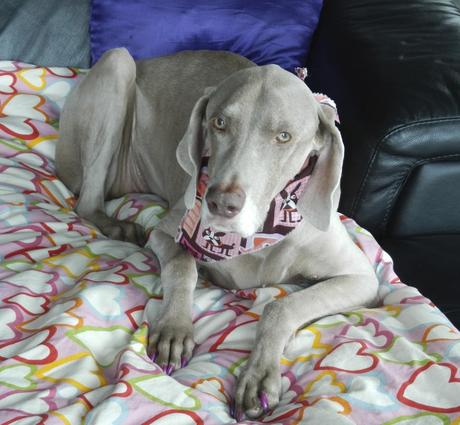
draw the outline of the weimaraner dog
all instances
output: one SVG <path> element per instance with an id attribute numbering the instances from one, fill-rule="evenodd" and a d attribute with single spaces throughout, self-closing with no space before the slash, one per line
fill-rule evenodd
<path id="1" fill-rule="evenodd" d="M 299 328 L 321 317 L 373 304 L 377 297 L 377 279 L 368 260 L 348 235 L 338 216 L 339 185 L 343 156 L 343 143 L 334 122 L 335 111 L 329 106 L 320 104 L 301 79 L 275 65 L 257 66 L 245 58 L 230 53 L 205 51 L 187 52 L 150 60 L 135 62 L 125 49 L 114 49 L 103 56 L 69 96 L 62 114 L 60 128 L 61 139 L 56 151 L 57 171 L 63 181 L 79 198 L 76 208 L 78 214 L 93 222 L 109 237 L 143 243 L 143 234 L 137 226 L 109 218 L 104 213 L 104 200 L 131 192 L 156 193 L 168 202 L 170 210 L 154 231 L 149 243 L 160 262 L 163 293 L 163 309 L 159 319 L 151 318 L 148 352 L 169 373 L 191 359 L 193 347 L 192 305 L 199 265 L 217 285 L 234 289 L 293 282 L 302 284 L 306 288 L 267 304 L 258 323 L 255 345 L 237 382 L 235 396 L 236 416 L 255 418 L 278 404 L 281 390 L 280 358 L 290 337 Z M 231 232 L 248 238 L 263 226 L 273 199 L 303 168 L 309 157 L 315 164 L 304 190 L 285 215 L 289 219 L 296 207 L 303 218 L 294 229 L 278 242 L 260 250 L 220 261 L 198 261 L 175 240 L 183 215 L 194 207 L 202 158 L 205 149 L 209 151 L 208 184 L 200 214 L 203 223 L 216 232 Z M 226 244 L 221 251 L 227 254 L 235 245 Z"/>

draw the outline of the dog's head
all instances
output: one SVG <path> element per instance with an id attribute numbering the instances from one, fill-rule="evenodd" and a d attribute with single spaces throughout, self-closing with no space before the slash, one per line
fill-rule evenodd
<path id="1" fill-rule="evenodd" d="M 339 186 L 343 157 L 343 145 L 340 134 L 334 124 L 335 110 L 329 106 L 320 104 L 301 79 L 275 65 L 269 65 L 241 70 L 233 74 L 216 87 L 206 89 L 205 93 L 195 104 L 188 127 L 177 149 L 177 161 L 192 178 L 183 198 L 188 209 L 193 206 L 196 190 L 196 184 L 204 148 L 211 152 L 208 166 L 209 182 L 202 210 L 202 220 L 217 230 L 236 232 L 246 237 L 254 233 L 264 223 L 271 201 L 300 170 L 309 156 L 318 156 L 317 161 L 310 179 L 298 202 L 298 207 L 303 217 L 320 230 L 327 230 L 332 212 L 336 211 L 339 195 Z"/>

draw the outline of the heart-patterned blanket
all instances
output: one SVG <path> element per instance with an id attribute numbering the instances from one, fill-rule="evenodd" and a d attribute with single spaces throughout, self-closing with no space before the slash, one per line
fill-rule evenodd
<path id="1" fill-rule="evenodd" d="M 254 342 L 256 323 L 266 303 L 299 289 L 296 285 L 274 285 L 270 287 L 236 291 L 224 290 L 200 279 L 195 293 L 193 315 L 197 346 L 190 364 L 168 376 L 145 355 L 149 323 L 144 318 L 158 314 L 162 296 L 157 260 L 150 251 L 131 244 L 107 239 L 93 226 L 73 213 L 74 197 L 55 176 L 53 158 L 58 136 L 58 118 L 66 95 L 85 72 L 68 68 L 45 68 L 9 61 L 1 61 L 0 69 L 0 424 L 215 424 L 236 423 L 231 414 L 236 377 L 240 374 Z M 368 232 L 346 217 L 342 217 L 343 224 L 374 266 L 380 281 L 381 306 L 327 317 L 299 330 L 289 343 L 281 359 L 283 391 L 280 405 L 254 423 L 299 424 L 460 424 L 460 334 L 437 308 L 414 288 L 402 284 L 394 273 L 391 260 Z M 155 196 L 128 195 L 107 204 L 107 212 L 122 219 L 135 220 L 150 230 L 167 211 Z"/>

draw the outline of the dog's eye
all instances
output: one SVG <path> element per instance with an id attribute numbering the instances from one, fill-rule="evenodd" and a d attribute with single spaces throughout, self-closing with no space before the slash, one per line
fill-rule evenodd
<path id="1" fill-rule="evenodd" d="M 291 139 L 291 135 L 287 132 L 282 132 L 277 135 L 276 140 L 279 143 L 286 143 L 290 141 Z"/>
<path id="2" fill-rule="evenodd" d="M 220 130 L 224 130 L 226 125 L 225 119 L 221 116 L 219 116 L 213 119 L 213 125 L 216 129 Z"/>

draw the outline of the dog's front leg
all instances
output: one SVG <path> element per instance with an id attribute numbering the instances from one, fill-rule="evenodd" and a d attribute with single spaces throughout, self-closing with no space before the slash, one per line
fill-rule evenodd
<path id="1" fill-rule="evenodd" d="M 351 310 L 357 307 L 371 304 L 376 301 L 378 281 L 375 275 L 347 275 L 330 278 L 315 285 L 272 302 L 265 307 L 257 328 L 256 343 L 245 368 L 240 374 L 237 384 L 235 399 L 235 411 L 240 418 L 244 411 L 249 418 L 255 418 L 261 415 L 266 410 L 274 408 L 279 402 L 281 389 L 280 358 L 289 339 L 297 329 L 321 317 Z"/>
<path id="2" fill-rule="evenodd" d="M 161 280 L 163 291 L 163 302 L 160 315 L 154 318 L 149 318 L 150 331 L 149 336 L 148 355 L 162 367 L 165 372 L 169 374 L 174 370 L 180 368 L 189 361 L 195 344 L 193 338 L 192 315 L 193 292 L 195 288 L 198 276 L 194 258 L 179 246 L 170 235 L 157 228 L 150 239 L 151 247 L 159 259 L 161 270 Z"/>

